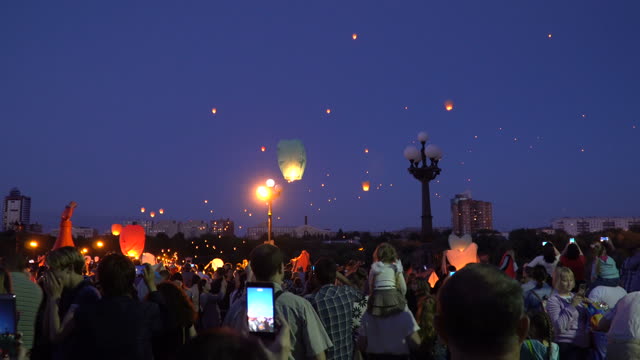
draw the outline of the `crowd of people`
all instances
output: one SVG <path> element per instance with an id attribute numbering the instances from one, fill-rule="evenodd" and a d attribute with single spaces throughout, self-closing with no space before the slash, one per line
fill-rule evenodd
<path id="1" fill-rule="evenodd" d="M 251 252 L 248 265 L 228 263 L 216 269 L 194 265 L 142 264 L 122 254 L 112 253 L 92 265 L 75 247 L 63 247 L 47 253 L 45 267 L 31 269 L 22 255 L 3 256 L 0 271 L 0 293 L 16 294 L 19 334 L 10 357 L 20 359 L 207 359 L 558 359 L 640 359 L 640 252 L 637 248 L 628 258 L 618 257 L 612 243 L 605 241 L 591 244 L 588 258 L 576 242 L 570 242 L 560 253 L 551 242 L 544 245 L 542 254 L 519 267 L 513 249 L 507 249 L 497 264 L 471 263 L 459 270 L 446 263 L 439 269 L 401 263 L 394 247 L 388 243 L 378 244 L 369 266 L 355 259 L 339 266 L 330 258 L 320 257 L 304 269 L 289 261 L 278 247 L 268 244 L 259 245 Z M 275 336 L 269 339 L 252 335 L 251 319 L 247 317 L 246 286 L 248 282 L 271 283 L 274 290 Z M 440 278 L 433 286 L 429 281 L 433 272 Z"/>

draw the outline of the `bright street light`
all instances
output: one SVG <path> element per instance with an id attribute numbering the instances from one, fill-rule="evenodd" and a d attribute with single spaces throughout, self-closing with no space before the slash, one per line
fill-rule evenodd
<path id="1" fill-rule="evenodd" d="M 277 186 L 272 178 L 266 181 L 266 186 L 259 186 L 256 190 L 256 196 L 261 200 L 267 202 L 268 208 L 268 238 L 267 242 L 270 244 L 273 244 L 272 233 L 272 203 L 273 199 L 278 197 L 281 192 L 281 187 Z"/>
<path id="2" fill-rule="evenodd" d="M 33 248 L 37 248 L 39 244 L 38 243 L 37 241 L 30 241 L 29 244 L 30 247 Z"/>
<path id="3" fill-rule="evenodd" d="M 104 246 L 104 242 L 102 241 L 98 241 L 97 240 L 96 245 L 98 248 L 102 248 Z"/>

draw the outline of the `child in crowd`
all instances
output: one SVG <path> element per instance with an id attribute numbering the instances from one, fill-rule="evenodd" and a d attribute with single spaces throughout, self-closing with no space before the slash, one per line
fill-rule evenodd
<path id="1" fill-rule="evenodd" d="M 557 360 L 559 357 L 559 345 L 553 342 L 553 328 L 548 313 L 538 311 L 528 314 L 530 321 L 529 335 L 527 340 L 521 345 L 521 360 Z"/>
<path id="2" fill-rule="evenodd" d="M 398 258 L 395 248 L 390 243 L 381 243 L 374 252 L 373 257 L 374 262 L 371 267 L 369 278 L 371 293 L 369 300 L 368 310 L 372 315 L 384 317 L 404 311 L 407 306 L 406 297 L 407 287 L 404 279 L 402 265 Z"/>
<path id="3" fill-rule="evenodd" d="M 607 255 L 607 246 L 610 245 L 607 241 L 601 243 L 596 243 L 592 245 L 594 251 L 595 257 L 594 263 L 592 267 L 591 280 L 591 289 L 592 289 L 600 285 L 617 287 L 619 280 L 619 273 L 615 261 L 612 257 Z"/>

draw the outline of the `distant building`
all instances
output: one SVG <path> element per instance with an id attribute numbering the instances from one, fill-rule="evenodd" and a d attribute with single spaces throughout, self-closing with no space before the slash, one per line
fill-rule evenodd
<path id="1" fill-rule="evenodd" d="M 273 226 L 272 228 L 273 236 L 276 237 L 286 235 L 297 238 L 301 238 L 309 236 L 322 236 L 335 237 L 336 233 L 330 230 L 317 228 L 309 225 L 302 225 L 300 226 Z M 267 234 L 268 230 L 267 221 L 256 226 L 247 228 L 247 238 L 254 240 L 260 239 L 263 235 Z"/>
<path id="2" fill-rule="evenodd" d="M 179 231 L 184 234 L 185 238 L 189 238 L 198 237 L 205 234 L 209 233 L 209 227 L 207 222 L 202 220 L 190 220 L 180 224 Z"/>
<path id="3" fill-rule="evenodd" d="M 234 222 L 228 218 L 224 219 L 212 220 L 210 223 L 211 234 L 227 237 L 233 237 L 235 233 Z"/>
<path id="4" fill-rule="evenodd" d="M 86 238 L 91 238 L 96 237 L 98 233 L 97 229 L 92 228 L 88 227 L 72 227 L 72 237 L 75 238 L 81 237 Z M 58 228 L 51 230 L 50 235 L 56 237 L 58 236 L 60 231 L 59 228 Z"/>
<path id="5" fill-rule="evenodd" d="M 139 225 L 143 227 L 145 231 L 145 234 L 149 234 L 151 233 L 153 229 L 154 223 L 152 220 L 142 219 L 144 220 L 128 220 L 123 222 L 122 225 L 124 227 L 128 225 Z"/>
<path id="6" fill-rule="evenodd" d="M 11 230 L 26 229 L 30 223 L 31 198 L 22 195 L 18 188 L 12 188 L 8 196 L 6 196 L 4 200 L 2 230 Z"/>
<path id="7" fill-rule="evenodd" d="M 489 202 L 473 200 L 469 194 L 457 194 L 451 201 L 452 225 L 453 232 L 459 234 L 473 234 L 480 230 L 493 230 L 492 211 L 492 204 Z"/>
<path id="8" fill-rule="evenodd" d="M 256 226 L 250 227 L 247 228 L 247 238 L 254 240 L 260 239 L 260 237 L 268 232 L 268 228 L 267 221 Z M 275 237 L 283 235 L 288 235 L 296 238 L 295 227 L 291 226 L 273 226 L 272 229 L 273 236 Z"/>
<path id="9" fill-rule="evenodd" d="M 617 229 L 621 229 L 627 231 L 631 228 L 640 228 L 640 217 L 564 217 L 552 221 L 552 228 L 555 230 L 563 230 L 569 234 L 574 236 L 583 233 L 596 232 Z"/>
<path id="10" fill-rule="evenodd" d="M 174 220 L 162 220 L 153 223 L 149 232 L 147 233 L 151 236 L 154 236 L 158 234 L 163 233 L 169 237 L 175 236 L 179 231 L 180 227 L 180 223 Z"/>

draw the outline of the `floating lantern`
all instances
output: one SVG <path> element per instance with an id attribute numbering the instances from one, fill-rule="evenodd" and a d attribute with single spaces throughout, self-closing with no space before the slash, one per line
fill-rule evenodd
<path id="1" fill-rule="evenodd" d="M 143 213 L 144 213 L 146 209 L 143 207 L 141 207 L 140 212 Z"/>
<path id="2" fill-rule="evenodd" d="M 159 211 L 159 214 L 163 215 L 161 214 L 164 214 L 164 209 L 160 208 L 162 209 L 159 209 L 158 213 Z"/>
<path id="3" fill-rule="evenodd" d="M 122 230 L 120 237 L 120 247 L 123 254 L 132 257 L 138 257 L 142 255 L 144 249 L 145 241 L 145 231 L 143 227 L 139 225 L 126 225 Z"/>
<path id="4" fill-rule="evenodd" d="M 454 266 L 458 270 L 462 269 L 465 266 L 470 263 L 478 263 L 477 252 L 478 248 L 477 244 L 472 241 L 472 237 L 468 234 L 461 237 L 451 234 L 449 237 L 449 243 L 451 250 L 446 250 L 446 257 L 450 264 Z"/>
<path id="5" fill-rule="evenodd" d="M 358 35 L 355 33 L 352 34 L 352 39 L 355 40 L 358 38 Z"/>
<path id="6" fill-rule="evenodd" d="M 327 114 L 330 114 L 331 113 L 331 109 L 327 108 L 326 111 Z"/>
<path id="7" fill-rule="evenodd" d="M 300 140 L 294 139 L 296 140 L 282 140 L 277 144 L 278 163 L 284 179 L 290 182 L 302 179 L 306 165 L 306 152 L 304 146 Z"/>
<path id="8" fill-rule="evenodd" d="M 265 152 L 266 151 L 266 147 L 264 146 L 261 147 L 261 152 Z"/>
<path id="9" fill-rule="evenodd" d="M 212 108 L 211 112 L 215 115 L 217 112 L 217 108 Z"/>
<path id="10" fill-rule="evenodd" d="M 115 236 L 119 236 L 122 230 L 122 225 L 120 224 L 112 224 L 111 229 L 112 234 Z"/>
<path id="11" fill-rule="evenodd" d="M 447 111 L 452 111 L 454 107 L 454 105 L 452 101 L 451 100 L 447 100 L 449 101 L 446 101 L 444 105 L 445 105 L 446 112 Z"/>
<path id="12" fill-rule="evenodd" d="M 151 211 L 153 212 L 150 212 L 150 217 L 153 218 L 155 217 L 155 212 Z"/>
<path id="13" fill-rule="evenodd" d="M 368 181 L 363 181 L 362 184 L 362 190 L 366 192 L 368 192 L 370 189 L 370 182 Z"/>

